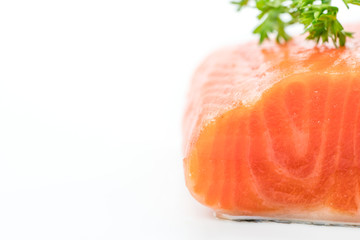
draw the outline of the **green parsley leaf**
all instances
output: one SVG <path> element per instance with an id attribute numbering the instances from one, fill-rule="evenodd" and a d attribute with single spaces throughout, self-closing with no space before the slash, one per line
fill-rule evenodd
<path id="1" fill-rule="evenodd" d="M 294 24 L 302 24 L 304 27 L 304 33 L 307 33 L 307 39 L 325 43 L 331 40 L 335 47 L 345 46 L 347 38 L 351 38 L 354 34 L 345 31 L 342 25 L 337 18 L 338 8 L 331 5 L 331 0 L 242 0 L 230 2 L 233 4 L 238 6 L 238 11 L 250 6 L 251 2 L 259 11 L 257 18 L 262 22 L 254 29 L 253 33 L 258 34 L 260 44 L 264 41 L 269 39 L 269 35 L 273 33 L 276 34 L 276 40 L 279 44 L 285 42 L 291 39 L 290 35 L 286 31 L 287 27 Z M 342 0 L 348 9 L 349 8 L 349 4 L 360 5 L 360 0 Z M 285 21 L 285 15 L 290 16 L 290 20 Z"/>

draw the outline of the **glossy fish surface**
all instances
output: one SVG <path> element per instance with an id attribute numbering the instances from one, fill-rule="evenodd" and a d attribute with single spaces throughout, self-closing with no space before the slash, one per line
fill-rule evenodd
<path id="1" fill-rule="evenodd" d="M 347 47 L 335 49 L 329 45 L 317 46 L 298 37 L 284 45 L 270 43 L 260 46 L 255 42 L 221 49 L 208 57 L 198 68 L 191 83 L 183 124 L 184 146 L 184 164 L 186 184 L 190 192 L 199 202 L 209 207 L 222 216 L 237 217 L 245 216 L 275 219 L 293 219 L 320 222 L 360 224 L 360 37 L 356 36 L 347 43 Z M 350 30 L 360 30 L 360 26 L 351 26 Z"/>

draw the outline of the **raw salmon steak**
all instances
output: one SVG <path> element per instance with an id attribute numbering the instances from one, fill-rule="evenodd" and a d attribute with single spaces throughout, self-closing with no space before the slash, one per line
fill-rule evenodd
<path id="1" fill-rule="evenodd" d="M 191 83 L 183 125 L 184 145 L 184 164 L 186 184 L 192 195 L 201 203 L 213 209 L 218 216 L 233 219 L 261 219 L 295 221 L 330 224 L 360 224 L 360 51 L 360 38 L 356 36 L 349 41 L 346 48 L 335 49 L 329 46 L 317 46 L 299 37 L 284 45 L 270 43 L 260 46 L 255 42 L 233 47 L 224 48 L 210 55 L 198 68 Z M 360 30 L 359 26 L 348 30 Z"/>

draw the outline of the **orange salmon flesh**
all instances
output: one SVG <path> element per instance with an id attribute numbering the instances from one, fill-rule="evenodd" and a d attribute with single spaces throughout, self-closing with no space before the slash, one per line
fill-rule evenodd
<path id="1" fill-rule="evenodd" d="M 201 203 L 217 212 L 234 216 L 255 216 L 275 218 L 287 218 L 328 221 L 360 223 L 360 48 L 360 38 L 356 34 L 354 39 L 348 41 L 346 48 L 335 49 L 328 45 L 317 46 L 299 37 L 284 45 L 270 43 L 260 46 L 255 42 L 222 49 L 209 56 L 200 66 L 195 73 L 191 83 L 183 125 L 184 145 L 184 164 L 186 184 L 192 195 Z M 346 29 L 360 32 L 360 25 Z"/>

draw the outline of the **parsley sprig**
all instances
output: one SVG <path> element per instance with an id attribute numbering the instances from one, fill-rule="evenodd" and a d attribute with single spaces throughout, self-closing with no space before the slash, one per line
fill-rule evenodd
<path id="1" fill-rule="evenodd" d="M 269 38 L 269 34 L 274 33 L 276 34 L 276 41 L 279 43 L 285 42 L 291 39 L 290 35 L 286 31 L 287 27 L 294 24 L 299 23 L 304 25 L 304 32 L 308 34 L 307 39 L 314 40 L 318 43 L 322 41 L 323 43 L 331 40 L 336 47 L 341 46 L 345 46 L 347 37 L 352 37 L 353 33 L 345 31 L 342 25 L 337 18 L 338 8 L 331 5 L 331 0 L 242 0 L 231 2 L 238 6 L 238 11 L 242 10 L 245 7 L 255 7 L 261 12 L 257 17 L 261 22 L 252 33 L 258 34 L 260 43 Z M 360 0 L 342 0 L 348 9 L 349 8 L 349 4 L 360 5 Z M 289 20 L 283 20 L 287 18 Z"/>

